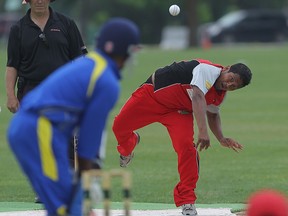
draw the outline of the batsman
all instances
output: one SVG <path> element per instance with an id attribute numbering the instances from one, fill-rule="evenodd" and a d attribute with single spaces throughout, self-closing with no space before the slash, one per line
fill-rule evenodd
<path id="1" fill-rule="evenodd" d="M 136 24 L 130 20 L 123 18 L 113 18 L 105 23 L 102 27 L 96 41 L 95 51 L 84 57 L 79 58 L 61 67 L 38 86 L 24 97 L 19 110 L 12 118 L 8 131 L 8 140 L 11 148 L 23 171 L 28 178 L 33 188 L 38 194 L 46 209 L 49 216 L 82 216 L 82 190 L 79 176 L 74 174 L 74 170 L 70 167 L 68 154 L 71 137 L 76 129 L 79 135 L 78 148 L 79 173 L 92 168 L 93 162 L 100 152 L 102 135 L 109 113 L 116 103 L 120 93 L 121 70 L 127 61 L 139 47 L 140 33 Z"/>

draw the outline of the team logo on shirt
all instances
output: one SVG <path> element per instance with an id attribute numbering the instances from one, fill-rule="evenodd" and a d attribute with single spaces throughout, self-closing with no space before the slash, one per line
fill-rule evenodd
<path id="1" fill-rule="evenodd" d="M 212 86 L 212 84 L 208 81 L 206 79 L 205 85 L 207 90 L 209 90 Z"/>
<path id="2" fill-rule="evenodd" d="M 60 32 L 62 30 L 58 29 L 52 28 L 49 30 L 52 32 Z"/>

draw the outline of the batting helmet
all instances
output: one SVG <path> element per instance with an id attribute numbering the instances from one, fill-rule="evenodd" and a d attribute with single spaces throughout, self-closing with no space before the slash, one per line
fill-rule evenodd
<path id="1" fill-rule="evenodd" d="M 96 39 L 96 48 L 101 50 L 107 54 L 111 56 L 121 56 L 128 57 L 135 49 L 139 48 L 140 32 L 138 28 L 134 22 L 125 18 L 112 18 L 104 24 L 100 30 L 98 37 Z"/>

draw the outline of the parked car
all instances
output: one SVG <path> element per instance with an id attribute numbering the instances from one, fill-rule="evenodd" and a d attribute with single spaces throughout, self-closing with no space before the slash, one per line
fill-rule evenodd
<path id="1" fill-rule="evenodd" d="M 185 48 L 189 47 L 189 28 L 185 26 L 165 26 L 162 30 L 161 40 L 159 45 L 161 49 L 172 49 L 176 50 L 183 49 L 187 49 Z"/>
<path id="2" fill-rule="evenodd" d="M 287 17 L 281 11 L 264 9 L 258 9 L 256 10 L 242 10 L 234 12 L 229 13 L 225 15 L 215 22 L 206 24 L 199 28 L 200 32 L 200 37 L 201 41 L 204 37 L 209 38 L 212 43 L 222 43 L 245 42 L 279 42 L 287 40 L 288 36 L 288 26 Z"/>

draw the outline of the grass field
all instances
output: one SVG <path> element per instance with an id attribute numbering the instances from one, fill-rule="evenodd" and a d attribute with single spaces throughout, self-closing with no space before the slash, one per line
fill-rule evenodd
<path id="1" fill-rule="evenodd" d="M 256 44 L 255 45 L 231 47 L 218 47 L 208 50 L 193 49 L 184 51 L 161 51 L 155 48 L 147 47 L 138 55 L 137 64 L 134 68 L 134 74 L 126 70 L 122 84 L 122 94 L 118 104 L 111 114 L 107 127 L 108 131 L 107 156 L 105 163 L 105 169 L 118 168 L 118 154 L 116 150 L 116 141 L 111 131 L 112 120 L 131 93 L 140 84 L 156 69 L 170 63 L 184 59 L 199 58 L 208 59 L 219 64 L 228 65 L 240 61 L 248 64 L 252 68 L 253 76 L 251 85 L 241 90 L 229 93 L 221 109 L 223 130 L 225 135 L 236 139 L 245 146 L 243 151 L 238 154 L 228 149 L 220 147 L 212 135 L 212 147 L 206 151 L 200 152 L 200 177 L 197 189 L 198 198 L 197 203 L 205 204 L 214 203 L 244 203 L 246 199 L 252 192 L 262 188 L 273 188 L 288 194 L 287 184 L 288 174 L 287 170 L 288 164 L 288 117 L 287 112 L 288 100 L 287 79 L 288 81 L 287 61 L 288 45 L 269 45 L 263 46 Z M 140 130 L 141 144 L 136 148 L 134 161 L 129 168 L 133 176 L 133 202 L 174 203 L 172 194 L 174 186 L 178 181 L 176 158 L 165 128 L 158 124 L 154 124 Z M 7 126 L 12 115 L 6 109 L 6 97 L 4 83 L 4 76 L 6 60 L 6 50 L 2 48 L 0 55 L 0 69 L 1 73 L 0 86 L 0 105 L 2 109 L 0 116 L 0 202 L 15 201 L 33 202 L 34 194 L 25 178 L 19 169 L 14 157 L 10 151 L 5 138 Z M 121 201 L 120 186 L 112 195 L 114 201 Z M 115 187 L 119 186 L 117 181 Z"/>

